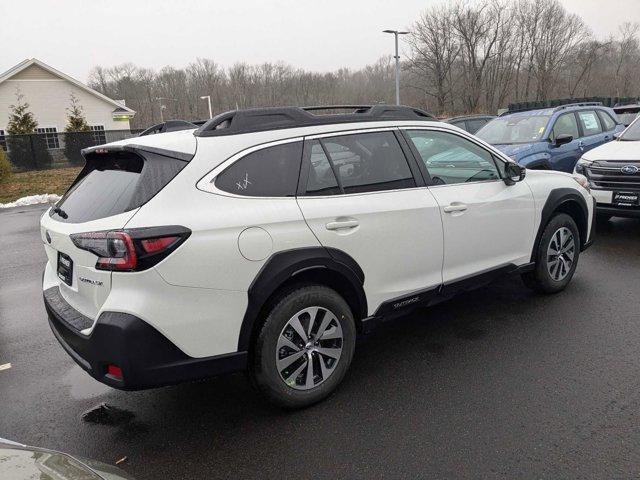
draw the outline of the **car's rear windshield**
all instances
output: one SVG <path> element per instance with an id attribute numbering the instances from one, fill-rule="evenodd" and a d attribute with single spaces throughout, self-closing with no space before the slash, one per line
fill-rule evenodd
<path id="1" fill-rule="evenodd" d="M 638 118 L 626 128 L 619 138 L 619 140 L 624 141 L 640 141 L 640 118 Z"/>
<path id="2" fill-rule="evenodd" d="M 489 122 L 476 133 L 476 136 L 491 144 L 507 144 L 530 143 L 539 141 L 542 137 L 550 117 L 545 115 L 534 115 L 528 116 L 516 115 L 497 118 Z"/>
<path id="3" fill-rule="evenodd" d="M 159 155 L 144 153 L 144 157 L 135 153 L 126 151 L 119 151 L 99 154 L 88 154 L 87 164 L 71 187 L 51 212 L 51 216 L 59 221 L 71 223 L 81 223 L 123 213 L 141 206 L 165 186 L 184 166 L 187 162 Z"/>
<path id="4" fill-rule="evenodd" d="M 639 114 L 638 112 L 624 112 L 620 113 L 616 113 L 618 118 L 624 125 L 628 125 L 632 123 Z"/>

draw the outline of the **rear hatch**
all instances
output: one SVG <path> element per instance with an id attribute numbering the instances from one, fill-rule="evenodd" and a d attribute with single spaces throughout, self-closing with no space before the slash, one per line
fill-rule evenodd
<path id="1" fill-rule="evenodd" d="M 113 145 L 88 149 L 83 152 L 87 163 L 68 191 L 57 204 L 44 214 L 41 220 L 41 235 L 49 263 L 44 282 L 46 288 L 57 285 L 64 300 L 82 314 L 94 320 L 110 291 L 112 275 L 110 270 L 95 268 L 99 256 L 86 248 L 91 239 L 84 239 L 84 248 L 79 248 L 73 236 L 95 232 L 110 232 L 124 228 L 139 208 L 152 198 L 182 170 L 193 154 L 168 151 L 139 145 Z"/>

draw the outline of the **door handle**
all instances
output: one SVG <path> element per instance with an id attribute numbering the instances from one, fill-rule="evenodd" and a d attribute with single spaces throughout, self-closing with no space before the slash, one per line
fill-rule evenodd
<path id="1" fill-rule="evenodd" d="M 348 229 L 357 227 L 360 223 L 354 219 L 349 220 L 339 220 L 327 223 L 326 225 L 326 229 L 331 230 Z"/>
<path id="2" fill-rule="evenodd" d="M 468 207 L 466 206 L 468 205 L 458 202 L 454 202 L 450 204 L 450 205 L 443 208 L 444 212 L 449 213 L 466 211 Z"/>
<path id="3" fill-rule="evenodd" d="M 607 141 L 611 140 L 611 137 L 608 135 L 607 134 L 604 138 L 606 142 Z"/>

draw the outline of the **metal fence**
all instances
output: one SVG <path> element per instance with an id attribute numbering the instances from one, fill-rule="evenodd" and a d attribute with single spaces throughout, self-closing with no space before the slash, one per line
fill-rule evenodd
<path id="1" fill-rule="evenodd" d="M 0 147 L 5 150 L 8 158 L 12 165 L 12 169 L 16 172 L 73 166 L 81 166 L 85 163 L 80 151 L 84 148 L 120 140 L 137 136 L 142 130 L 97 130 L 86 132 L 55 132 L 0 136 Z"/>

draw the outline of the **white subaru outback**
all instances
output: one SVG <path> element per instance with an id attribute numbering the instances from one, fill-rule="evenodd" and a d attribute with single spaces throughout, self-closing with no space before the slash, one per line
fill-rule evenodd
<path id="1" fill-rule="evenodd" d="M 574 275 L 580 253 L 593 241 L 594 202 L 583 177 L 549 171 L 527 171 L 478 138 L 413 108 L 380 105 L 353 107 L 344 114 L 320 113 L 318 108 L 265 108 L 227 112 L 194 129 L 134 138 L 84 150 L 86 165 L 64 197 L 41 218 L 41 233 L 48 259 L 43 278 L 44 300 L 54 335 L 78 364 L 99 381 L 120 389 L 141 389 L 245 369 L 258 389 L 279 406 L 302 407 L 326 397 L 342 381 L 353 357 L 357 334 L 369 332 L 380 322 L 484 284 L 503 274 L 520 273 L 528 286 L 547 293 L 562 291 Z"/>

